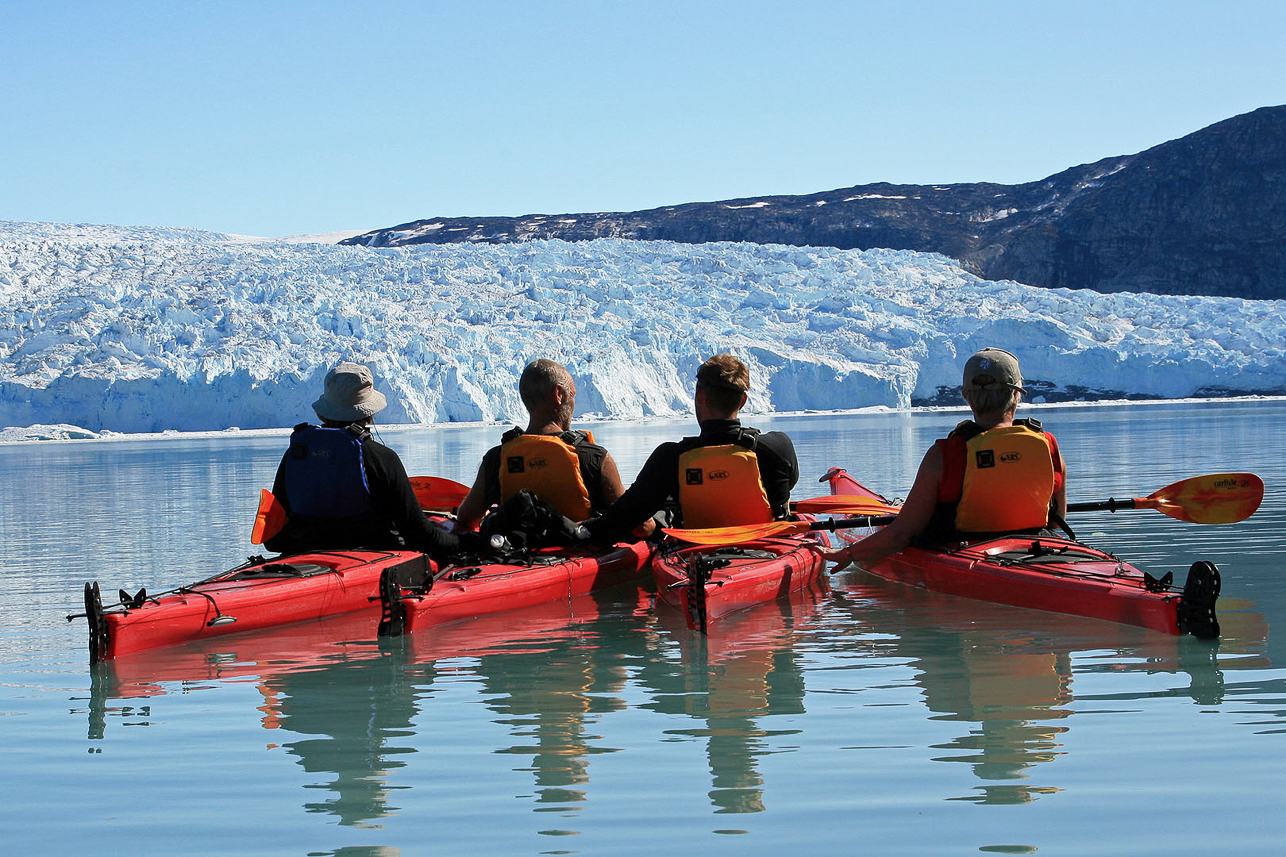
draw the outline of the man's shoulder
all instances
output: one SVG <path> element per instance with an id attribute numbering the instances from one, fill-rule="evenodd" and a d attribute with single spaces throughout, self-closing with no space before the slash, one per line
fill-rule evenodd
<path id="1" fill-rule="evenodd" d="M 608 452 L 606 447 L 596 441 L 591 432 L 583 430 L 568 430 L 557 435 L 566 442 L 578 449 L 589 450 L 604 453 Z"/>
<path id="2" fill-rule="evenodd" d="M 762 442 L 766 440 L 770 442 L 793 446 L 793 441 L 786 432 L 777 430 L 771 431 L 759 431 L 759 437 Z"/>
<path id="3" fill-rule="evenodd" d="M 361 445 L 362 455 L 366 460 L 384 463 L 394 461 L 400 462 L 400 457 L 395 450 L 369 436 L 362 438 Z"/>
<path id="4" fill-rule="evenodd" d="M 678 441 L 665 441 L 657 445 L 649 455 L 648 462 L 661 461 L 668 459 L 677 459 L 682 452 L 701 445 L 696 438 L 685 438 Z"/>
<path id="5" fill-rule="evenodd" d="M 783 454 L 794 452 L 794 444 L 789 435 L 781 431 L 759 432 L 757 438 L 759 447 Z"/>

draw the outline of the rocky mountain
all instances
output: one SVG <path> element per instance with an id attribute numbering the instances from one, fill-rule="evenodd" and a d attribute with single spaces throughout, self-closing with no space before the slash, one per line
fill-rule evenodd
<path id="1" fill-rule="evenodd" d="M 377 247 L 429 243 L 510 243 L 552 238 L 575 241 L 607 237 L 700 243 L 723 241 L 865 249 L 884 248 L 938 252 L 959 261 L 970 271 L 986 279 L 1010 279 L 1036 286 L 1191 295 L 1219 295 L 1259 299 L 1286 298 L 1286 106 L 1260 108 L 1142 152 L 1074 167 L 1040 181 L 1016 185 L 981 183 L 920 186 L 878 183 L 798 196 L 774 196 L 678 205 L 626 213 L 427 218 L 363 234 L 342 242 Z"/>

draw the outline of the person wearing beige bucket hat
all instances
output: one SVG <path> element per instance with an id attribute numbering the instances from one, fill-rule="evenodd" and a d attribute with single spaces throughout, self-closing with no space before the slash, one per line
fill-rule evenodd
<path id="1" fill-rule="evenodd" d="M 313 405 L 313 409 L 322 420 L 340 424 L 348 424 L 371 418 L 387 406 L 386 396 L 374 389 L 371 371 L 365 365 L 349 362 L 341 362 L 329 371 L 325 377 L 323 393 Z"/>
<path id="2" fill-rule="evenodd" d="M 819 546 L 813 550 L 843 567 L 851 562 L 872 561 L 897 552 L 916 540 L 940 543 L 978 540 L 1000 533 L 1049 533 L 1051 525 L 1065 527 L 1067 470 L 1055 439 L 1034 419 L 1013 419 L 1025 390 L 1017 356 L 1002 349 L 987 346 L 969 357 L 963 370 L 961 392 L 974 417 L 958 424 L 948 437 L 938 440 L 924 455 L 912 487 L 895 520 L 868 537 L 838 550 Z"/>
<path id="3" fill-rule="evenodd" d="M 463 552 L 476 552 L 481 543 L 475 536 L 451 534 L 429 522 L 421 509 L 398 453 L 370 437 L 375 415 L 387 407 L 387 398 L 375 388 L 370 368 L 354 362 L 340 362 L 326 374 L 321 395 L 312 405 L 323 425 L 299 424 L 291 434 L 290 445 L 279 466 L 272 491 L 287 513 L 287 524 L 264 544 L 268 549 L 284 553 L 332 549 L 412 549 L 443 561 Z"/>

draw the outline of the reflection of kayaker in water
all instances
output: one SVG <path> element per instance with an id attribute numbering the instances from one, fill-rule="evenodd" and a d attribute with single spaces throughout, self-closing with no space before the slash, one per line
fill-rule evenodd
<path id="1" fill-rule="evenodd" d="M 717 814 L 741 814 L 765 811 L 766 777 L 759 765 L 767 756 L 793 751 L 799 728 L 795 718 L 805 713 L 806 688 L 803 665 L 808 659 L 796 646 L 796 635 L 810 628 L 827 595 L 819 584 L 783 600 L 765 603 L 725 618 L 719 636 L 689 633 L 684 619 L 677 611 L 658 609 L 654 615 L 659 626 L 668 632 L 664 646 L 657 646 L 643 657 L 637 673 L 638 684 L 650 690 L 650 700 L 642 706 L 667 715 L 685 715 L 695 721 L 687 726 L 680 720 L 667 727 L 665 735 L 704 741 L 711 780 L 708 796 Z M 677 650 L 681 666 L 668 661 Z"/>
<path id="2" fill-rule="evenodd" d="M 698 369 L 693 408 L 701 429 L 699 436 L 662 444 L 649 456 L 629 490 L 600 517 L 586 525 L 593 540 L 608 544 L 672 503 L 677 502 L 685 527 L 696 528 L 766 522 L 787 516 L 790 491 L 798 480 L 799 467 L 791 438 L 781 432 L 762 432 L 742 425 L 737 415 L 745 404 L 750 386 L 749 369 L 732 354 L 716 354 Z"/>
<path id="3" fill-rule="evenodd" d="M 921 536 L 935 541 L 983 539 L 989 535 L 1029 532 L 1039 535 L 1066 515 L 1066 468 L 1053 435 L 1043 432 L 1038 421 L 1013 419 L 1024 390 L 1017 357 L 999 348 L 985 348 L 970 357 L 964 368 L 962 392 L 973 413 L 973 420 L 960 423 L 947 438 L 937 441 L 924 456 L 912 488 L 895 520 L 870 536 L 838 550 L 817 546 L 817 552 L 841 565 L 878 559 L 902 550 Z"/>
<path id="4" fill-rule="evenodd" d="M 457 511 L 458 527 L 475 530 L 490 507 L 501 504 L 524 488 L 554 507 L 560 514 L 578 523 L 607 508 L 625 492 L 616 462 L 605 448 L 595 443 L 590 432 L 571 430 L 576 394 L 575 381 L 564 366 L 551 360 L 539 358 L 526 366 L 519 380 L 519 394 L 530 416 L 526 430 L 515 427 L 504 434 L 500 445 L 491 448 L 484 456 L 472 488 Z M 643 538 L 653 531 L 651 520 L 636 535 Z"/>
<path id="5" fill-rule="evenodd" d="M 366 366 L 343 361 L 327 373 L 323 394 L 312 406 L 323 424 L 319 427 L 304 423 L 296 426 L 274 481 L 273 493 L 289 516 L 284 528 L 265 542 L 267 549 L 284 553 L 331 549 L 413 549 L 444 559 L 469 547 L 461 538 L 429 523 L 418 502 L 398 453 L 371 438 L 370 429 L 375 415 L 386 406 L 385 396 L 374 390 L 371 372 Z"/>

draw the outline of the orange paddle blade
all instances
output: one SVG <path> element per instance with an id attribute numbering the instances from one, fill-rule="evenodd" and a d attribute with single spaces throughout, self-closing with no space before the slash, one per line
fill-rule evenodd
<path id="1" fill-rule="evenodd" d="M 673 537 L 692 544 L 716 546 L 733 545 L 770 537 L 807 532 L 811 529 L 809 521 L 775 521 L 764 523 L 714 528 L 694 529 L 664 528 L 663 532 Z"/>
<path id="2" fill-rule="evenodd" d="M 1221 473 L 1193 477 L 1167 486 L 1144 498 L 1135 499 L 1135 507 L 1155 509 L 1168 516 L 1191 523 L 1208 524 L 1235 523 L 1250 517 L 1260 507 L 1264 492 L 1264 483 L 1257 475 L 1249 473 Z"/>
<path id="3" fill-rule="evenodd" d="M 251 543 L 258 545 L 271 538 L 281 531 L 287 521 L 287 514 L 285 509 L 271 492 L 261 488 L 260 501 L 251 535 Z"/>
<path id="4" fill-rule="evenodd" d="M 819 497 L 803 499 L 793 503 L 794 509 L 801 513 L 824 514 L 838 512 L 850 512 L 860 514 L 896 514 L 901 508 L 871 497 L 863 495 L 826 495 Z"/>
<path id="5" fill-rule="evenodd" d="M 469 487 L 446 478 L 427 476 L 412 476 L 410 481 L 418 502 L 425 511 L 452 511 L 457 508 L 470 491 Z"/>

